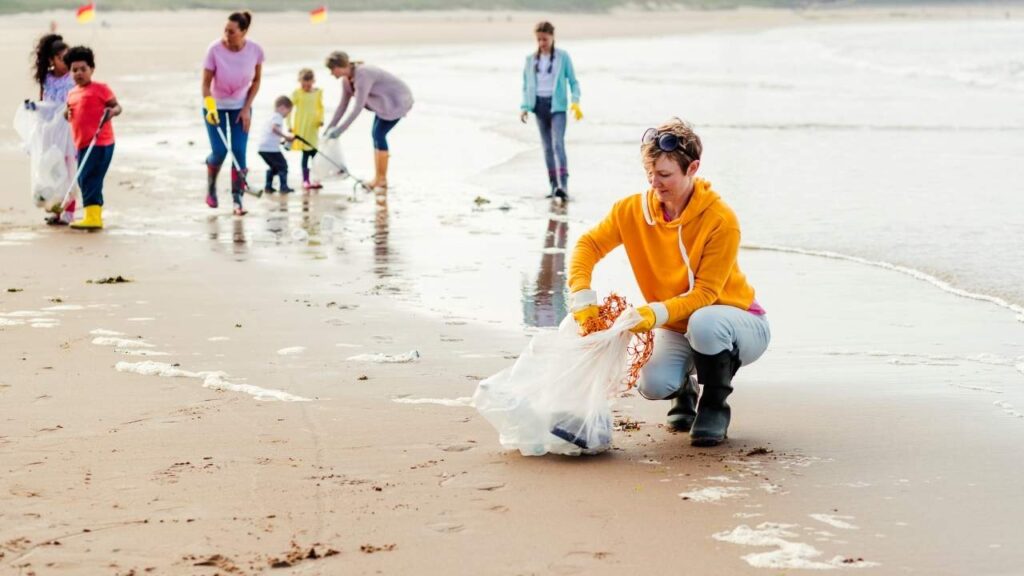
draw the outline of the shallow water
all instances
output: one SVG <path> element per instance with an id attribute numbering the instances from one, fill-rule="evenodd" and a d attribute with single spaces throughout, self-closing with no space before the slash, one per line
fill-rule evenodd
<path id="1" fill-rule="evenodd" d="M 177 75 L 169 91 L 146 94 L 146 105 L 162 115 L 125 127 L 118 169 L 131 168 L 154 183 L 134 192 L 151 197 L 164 207 L 141 216 L 128 204 L 114 208 L 128 213 L 111 234 L 182 236 L 239 260 L 253 258 L 287 265 L 293 258 L 333 260 L 338 253 L 364 261 L 380 281 L 379 290 L 420 309 L 451 318 L 532 326 L 553 326 L 565 315 L 565 253 L 617 198 L 646 187 L 635 144 L 644 128 L 676 114 L 694 122 L 706 149 L 702 172 L 741 216 L 745 244 L 833 252 L 921 271 L 956 288 L 1024 305 L 1024 198 L 1017 183 L 1024 180 L 1024 164 L 1013 161 L 1024 153 L 1024 23 L 979 21 L 831 25 L 742 33 L 715 33 L 678 37 L 567 42 L 582 82 L 585 122 L 570 124 L 568 143 L 573 203 L 561 210 L 544 199 L 546 180 L 535 126 L 517 123 L 519 65 L 529 44 L 356 50 L 408 80 L 418 99 L 413 111 L 392 134 L 392 191 L 384 198 L 352 192 L 351 182 L 333 182 L 317 197 L 248 199 L 251 215 L 237 220 L 202 206 L 203 159 L 208 149 L 193 97 L 195 74 Z M 276 63 L 271 54 L 253 125 L 260 127 L 276 94 L 291 92 L 296 64 Z M 372 116 L 366 112 L 342 140 L 350 167 L 357 175 L 370 173 L 369 126 Z M 595 286 L 639 298 L 622 254 L 615 253 L 597 269 Z M 318 71 L 328 104 L 337 100 L 337 82 Z M 262 183 L 262 166 L 253 145 L 249 154 L 253 182 Z M 126 95 L 147 85 L 146 77 L 131 80 Z M 297 184 L 298 159 L 292 156 L 292 186 Z"/>

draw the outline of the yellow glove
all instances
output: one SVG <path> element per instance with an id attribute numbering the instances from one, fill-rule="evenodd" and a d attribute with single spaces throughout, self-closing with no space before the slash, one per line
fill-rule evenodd
<path id="1" fill-rule="evenodd" d="M 580 328 L 582 328 L 588 320 L 598 317 L 599 313 L 599 307 L 596 305 L 589 305 L 573 312 L 573 317 Z"/>
<path id="2" fill-rule="evenodd" d="M 212 125 L 219 125 L 219 116 L 215 99 L 211 96 L 204 97 L 204 107 L 206 111 L 206 122 Z"/>
<path id="3" fill-rule="evenodd" d="M 656 316 L 654 310 L 649 306 L 645 305 L 637 308 L 637 311 L 640 315 L 642 319 L 629 330 L 633 333 L 641 333 L 648 332 L 654 328 L 656 324 Z"/>
<path id="4" fill-rule="evenodd" d="M 583 113 L 578 103 L 572 103 L 570 107 L 574 116 L 575 120 L 579 121 L 583 119 Z"/>

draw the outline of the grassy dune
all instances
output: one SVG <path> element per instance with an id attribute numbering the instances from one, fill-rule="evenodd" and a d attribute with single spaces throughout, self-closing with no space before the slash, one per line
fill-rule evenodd
<path id="1" fill-rule="evenodd" d="M 284 2 L 277 0 L 99 0 L 98 4 L 104 10 L 160 10 L 204 8 L 222 10 L 246 9 L 263 11 L 306 10 L 325 4 L 332 10 L 438 10 L 453 9 L 494 10 L 527 10 L 569 12 L 602 12 L 619 7 L 648 8 L 652 9 L 680 7 L 710 9 L 729 8 L 740 6 L 814 7 L 921 3 L 908 0 L 655 0 L 399 0 L 303 0 Z M 71 9 L 87 0 L 0 0 L 0 13 L 31 12 L 54 9 Z M 929 0 L 929 4 L 963 2 L 963 0 Z"/>

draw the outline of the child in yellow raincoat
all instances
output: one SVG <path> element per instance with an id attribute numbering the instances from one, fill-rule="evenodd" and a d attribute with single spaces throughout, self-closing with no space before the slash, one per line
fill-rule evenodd
<path id="1" fill-rule="evenodd" d="M 309 162 L 316 154 L 319 128 L 323 126 L 324 112 L 322 93 L 321 89 L 314 87 L 315 81 L 314 73 L 311 69 L 305 68 L 299 71 L 298 77 L 300 85 L 293 93 L 291 98 L 294 104 L 293 110 L 290 116 L 290 127 L 291 133 L 302 138 L 310 144 L 303 143 L 297 138 L 292 143 L 292 149 L 302 152 L 301 165 L 304 190 L 317 189 L 323 188 L 319 182 L 311 181 Z"/>

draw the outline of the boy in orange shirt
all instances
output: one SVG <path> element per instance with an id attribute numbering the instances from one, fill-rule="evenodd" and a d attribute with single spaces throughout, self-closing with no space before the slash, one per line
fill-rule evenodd
<path id="1" fill-rule="evenodd" d="M 63 59 L 69 68 L 76 85 L 68 95 L 67 112 L 81 170 L 78 181 L 82 194 L 85 215 L 83 219 L 71 223 L 71 229 L 102 229 L 103 182 L 111 161 L 114 149 L 114 133 L 110 119 L 120 114 L 122 109 L 108 85 L 92 81 L 95 64 L 92 50 L 82 45 L 68 49 Z M 95 136 L 95 145 L 86 158 L 86 153 Z M 102 120 L 107 112 L 106 121 Z"/>

